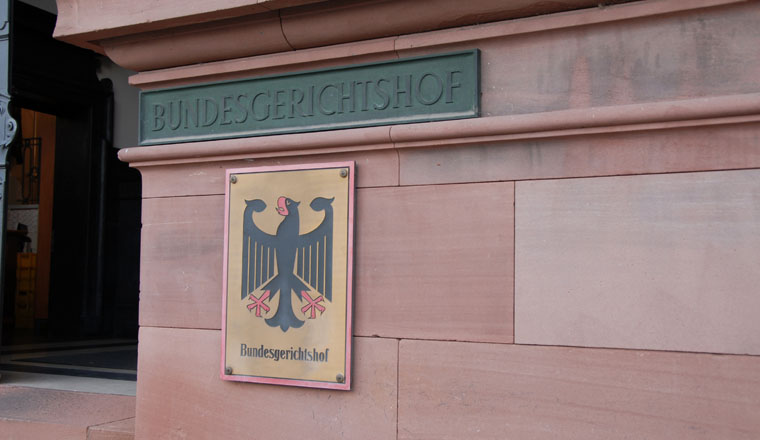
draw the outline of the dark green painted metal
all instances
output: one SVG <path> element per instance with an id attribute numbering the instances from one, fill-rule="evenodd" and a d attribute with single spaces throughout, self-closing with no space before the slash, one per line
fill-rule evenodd
<path id="1" fill-rule="evenodd" d="M 254 136 L 466 118 L 479 116 L 480 77 L 479 64 L 479 50 L 466 51 L 272 76 L 147 91 L 140 94 L 140 145 L 149 145 Z"/>

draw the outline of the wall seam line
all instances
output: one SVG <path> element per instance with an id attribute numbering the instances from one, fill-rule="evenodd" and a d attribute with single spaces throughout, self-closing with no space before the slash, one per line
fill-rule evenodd
<path id="1" fill-rule="evenodd" d="M 397 400 L 396 407 L 396 440 L 398 440 L 399 436 L 399 414 L 400 396 L 399 398 L 400 392 L 400 349 L 401 339 L 397 339 L 397 383 L 396 396 Z"/>
<path id="2" fill-rule="evenodd" d="M 516 230 L 516 215 L 517 207 L 516 203 L 517 199 L 517 182 L 512 181 L 513 189 L 513 234 L 512 245 L 513 255 L 512 274 L 513 280 L 512 301 L 513 311 L 512 334 L 512 343 L 516 345 L 516 274 L 516 265 L 517 261 L 516 256 L 516 243 L 517 239 Z"/>
<path id="3" fill-rule="evenodd" d="M 281 10 L 278 10 L 277 13 L 278 20 L 280 27 L 281 34 L 283 38 L 288 46 L 292 51 L 295 51 L 295 49 L 288 39 L 286 34 L 285 33 L 283 25 L 283 22 Z"/>

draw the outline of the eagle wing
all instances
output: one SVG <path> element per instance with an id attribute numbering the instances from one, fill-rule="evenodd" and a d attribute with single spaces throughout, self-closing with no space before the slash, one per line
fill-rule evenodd
<path id="1" fill-rule="evenodd" d="M 256 199 L 254 200 L 246 200 L 246 207 L 244 212 L 243 233 L 242 278 L 241 299 L 245 298 L 252 292 L 259 288 L 278 274 L 278 270 L 276 263 L 276 253 L 277 237 L 267 233 L 258 228 L 253 219 L 254 212 L 262 212 L 266 207 L 264 200 Z"/>
<path id="2" fill-rule="evenodd" d="M 325 211 L 325 216 L 320 225 L 310 232 L 299 236 L 296 257 L 295 271 L 296 275 L 313 289 L 323 295 L 327 301 L 331 301 L 332 291 L 333 232 L 333 209 L 331 204 L 335 198 L 316 197 L 309 205 L 315 211 Z"/>

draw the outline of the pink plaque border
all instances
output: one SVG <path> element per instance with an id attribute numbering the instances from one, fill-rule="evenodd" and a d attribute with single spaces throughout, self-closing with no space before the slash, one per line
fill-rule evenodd
<path id="1" fill-rule="evenodd" d="M 328 389 L 343 390 L 351 390 L 352 332 L 354 243 L 354 204 L 355 182 L 355 162 L 351 161 L 341 162 L 316 163 L 276 166 L 268 166 L 230 169 L 226 170 L 223 266 L 222 307 L 222 328 L 220 372 L 220 378 L 224 380 L 281 385 Z M 349 167 L 348 228 L 347 282 L 346 301 L 346 340 L 345 379 L 343 383 L 337 383 L 305 380 L 274 378 L 254 376 L 227 375 L 225 371 L 227 290 L 230 192 L 230 178 L 231 174 L 307 170 L 318 169 L 341 168 Z"/>

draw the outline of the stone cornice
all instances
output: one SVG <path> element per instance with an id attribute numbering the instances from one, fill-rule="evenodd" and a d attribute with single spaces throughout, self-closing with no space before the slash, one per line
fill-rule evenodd
<path id="1" fill-rule="evenodd" d="M 235 0 L 211 2 L 167 0 L 158 3 L 139 0 L 124 2 L 113 0 L 59 0 L 59 17 L 55 33 L 56 38 L 106 54 L 119 65 L 132 70 L 142 71 L 324 46 L 370 39 L 414 33 L 585 8 L 595 7 L 600 2 L 593 0 L 557 0 L 549 2 L 534 0 L 469 0 L 464 14 L 461 0 L 439 0 L 419 1 L 397 0 L 343 1 L 314 4 L 315 0 L 271 0 L 252 3 Z"/>
<path id="2" fill-rule="evenodd" d="M 101 40 L 142 34 L 229 19 L 242 16 L 264 14 L 287 7 L 299 6 L 324 0 L 216 0 L 212 2 L 205 0 L 160 1 L 160 2 L 140 0 L 133 1 L 111 0 L 57 0 L 58 15 L 54 37 L 72 44 L 102 52 Z"/>
<path id="3" fill-rule="evenodd" d="M 471 42 L 475 44 L 484 40 L 614 22 L 639 19 L 685 11 L 744 2 L 748 0 L 695 0 L 688 2 L 677 0 L 656 1 L 629 3 L 606 8 L 593 8 L 558 14 L 495 22 L 477 26 L 455 28 L 361 41 L 348 44 L 338 44 L 294 51 L 285 51 L 269 54 L 141 72 L 130 77 L 130 84 L 143 89 L 189 84 L 201 81 L 214 81 L 270 74 L 285 70 L 318 68 L 325 62 L 357 63 L 369 58 L 376 59 L 398 58 L 406 52 L 421 48 Z"/>

